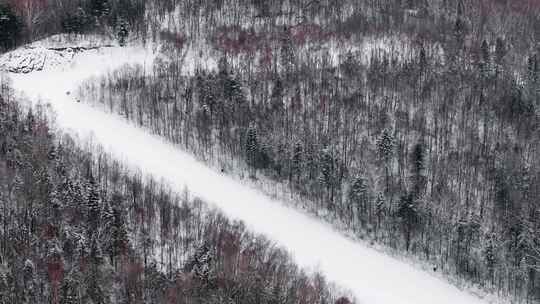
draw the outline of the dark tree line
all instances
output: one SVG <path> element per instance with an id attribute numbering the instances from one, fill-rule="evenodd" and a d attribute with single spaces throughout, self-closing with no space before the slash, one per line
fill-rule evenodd
<path id="1" fill-rule="evenodd" d="M 184 69 L 180 50 L 149 72 L 137 67 L 126 67 L 82 88 L 83 99 L 106 107 L 184 147 L 228 172 L 242 168 L 254 179 L 269 180 L 283 186 L 300 201 L 307 199 L 313 211 L 344 224 L 358 235 L 419 257 L 433 264 L 435 268 L 491 291 L 527 302 L 536 302 L 540 297 L 540 221 L 539 104 L 540 54 L 536 44 L 540 33 L 539 7 L 533 1 L 520 6 L 508 1 L 256 1 L 251 3 L 232 1 L 198 3 L 182 0 L 179 19 L 170 21 L 169 31 L 189 34 L 191 41 L 203 40 L 223 55 L 216 70 L 197 69 L 192 76 Z M 406 40 L 405 49 L 376 49 L 368 55 L 354 50 L 334 54 L 309 48 L 311 44 L 324 44 L 323 38 L 347 46 L 362 42 L 363 37 L 374 35 Z"/>
<path id="2" fill-rule="evenodd" d="M 111 159 L 98 148 L 79 144 L 76 140 L 51 129 L 50 117 L 45 107 L 39 106 L 29 110 L 20 106 L 11 96 L 8 87 L 2 82 L 0 98 L 0 304 L 30 303 L 92 303 L 96 304 L 121 303 L 353 303 L 344 297 L 336 297 L 337 291 L 320 275 L 309 275 L 297 267 L 286 252 L 265 238 L 249 233 L 241 222 L 232 222 L 196 198 L 192 198 L 187 190 L 182 194 L 177 194 L 163 184 L 130 172 L 119 163 Z"/>
<path id="3" fill-rule="evenodd" d="M 0 3 L 0 50 L 4 50 L 9 49 L 16 45 L 19 41 L 22 28 L 22 23 L 18 17 L 14 13 L 7 5 Z"/>
<path id="4" fill-rule="evenodd" d="M 0 51 L 4 51 L 25 43 L 31 42 L 55 34 L 63 33 L 74 34 L 85 34 L 96 33 L 116 37 L 120 40 L 120 45 L 124 44 L 128 32 L 139 38 L 142 34 L 146 35 L 145 15 L 146 11 L 146 1 L 138 0 L 51 0 L 1 0 L 0 5 Z"/>

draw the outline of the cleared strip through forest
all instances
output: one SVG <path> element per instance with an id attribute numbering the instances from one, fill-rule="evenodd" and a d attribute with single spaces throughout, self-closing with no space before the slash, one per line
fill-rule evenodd
<path id="1" fill-rule="evenodd" d="M 37 72 L 26 75 L 13 75 L 15 88 L 25 92 L 32 100 L 37 101 L 39 96 L 51 104 L 57 115 L 58 127 L 72 131 L 82 137 L 92 134 L 96 141 L 119 158 L 125 159 L 127 163 L 169 183 L 180 192 L 186 185 L 193 194 L 216 205 L 229 217 L 243 220 L 250 229 L 266 235 L 291 251 L 299 265 L 319 269 L 332 281 L 352 290 L 360 303 L 380 304 L 483 303 L 487 302 L 469 294 L 428 273 L 376 251 L 360 243 L 353 242 L 327 225 L 280 203 L 247 186 L 241 184 L 210 169 L 187 153 L 161 139 L 131 125 L 119 117 L 101 112 L 75 100 L 72 94 L 66 93 L 76 89 L 76 85 L 85 78 L 118 66 L 124 62 L 151 62 L 141 50 L 128 52 L 111 50 L 113 56 L 104 61 L 102 57 L 86 58 L 71 70 L 60 72 Z"/>

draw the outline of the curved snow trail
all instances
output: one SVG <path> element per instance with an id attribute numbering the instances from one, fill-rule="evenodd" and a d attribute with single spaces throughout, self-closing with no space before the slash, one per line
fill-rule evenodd
<path id="1" fill-rule="evenodd" d="M 186 185 L 192 193 L 217 206 L 229 217 L 243 220 L 251 230 L 264 234 L 289 250 L 300 266 L 319 269 L 329 280 L 353 291 L 359 303 L 372 304 L 472 304 L 488 302 L 461 290 L 430 274 L 348 239 L 327 225 L 271 199 L 256 190 L 237 182 L 210 169 L 187 153 L 161 139 L 131 125 L 118 116 L 107 114 L 82 103 L 78 103 L 66 91 L 74 91 L 78 83 L 88 77 L 128 62 L 152 62 L 152 55 L 148 55 L 144 49 L 111 49 L 102 54 L 96 54 L 81 58 L 65 71 L 47 72 L 36 72 L 25 75 L 12 75 L 14 89 L 22 91 L 35 101 L 40 97 L 51 104 L 57 115 L 58 127 L 70 130 L 83 138 L 90 135 L 109 152 L 157 178 L 163 178 L 180 192 Z"/>

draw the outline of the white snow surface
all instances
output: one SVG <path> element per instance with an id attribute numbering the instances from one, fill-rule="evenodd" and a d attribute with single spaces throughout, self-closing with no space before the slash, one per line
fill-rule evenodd
<path id="1" fill-rule="evenodd" d="M 215 205 L 231 218 L 243 220 L 251 230 L 265 235 L 290 251 L 300 266 L 321 271 L 328 279 L 353 292 L 359 303 L 374 304 L 466 304 L 490 302 L 459 289 L 432 274 L 381 253 L 361 243 L 354 242 L 320 221 L 271 199 L 258 191 L 210 169 L 189 154 L 159 138 L 128 123 L 120 117 L 102 112 L 83 103 L 75 102 L 73 94 L 67 95 L 68 90 L 73 92 L 84 79 L 100 74 L 126 63 L 139 63 L 149 65 L 155 56 L 143 48 L 120 48 L 114 47 L 76 57 L 69 67 L 55 71 L 39 71 L 26 74 L 12 74 L 13 87 L 35 101 L 41 99 L 49 103 L 56 112 L 58 126 L 83 138 L 90 136 L 116 157 L 125 160 L 127 164 L 168 182 L 180 192 L 186 185 L 191 193 Z"/>
<path id="2" fill-rule="evenodd" d="M 102 53 L 103 48 L 118 45 L 114 41 L 103 36 L 93 35 L 75 35 L 59 34 L 35 42 L 2 55 L 0 58 L 0 70 L 7 71 L 13 73 L 30 73 L 36 71 L 51 71 L 68 67 L 75 61 L 76 57 L 84 57 L 89 55 L 93 58 Z"/>

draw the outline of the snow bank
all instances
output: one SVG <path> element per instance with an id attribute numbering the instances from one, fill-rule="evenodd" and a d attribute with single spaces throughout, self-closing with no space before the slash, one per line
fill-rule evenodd
<path id="1" fill-rule="evenodd" d="M 2 55 L 0 58 L 0 70 L 7 71 L 13 73 L 29 73 L 35 71 L 50 71 L 59 68 L 69 67 L 75 57 L 83 53 L 88 52 L 98 53 L 100 49 L 114 46 L 116 43 L 112 40 L 104 36 L 96 35 L 64 35 L 55 35 L 33 43 L 26 46 Z"/>
<path id="2" fill-rule="evenodd" d="M 14 73 L 29 73 L 35 71 L 47 70 L 59 66 L 66 66 L 71 62 L 75 54 L 74 49 L 69 49 L 62 51 L 51 50 L 41 47 L 26 47 L 4 54 L 0 59 L 0 69 L 6 71 Z"/>
<path id="3" fill-rule="evenodd" d="M 186 185 L 193 194 L 216 205 L 229 217 L 243 220 L 250 229 L 266 235 L 291 251 L 299 265 L 319 269 L 331 280 L 353 291 L 360 303 L 373 304 L 456 304 L 489 303 L 454 287 L 436 277 L 346 238 L 327 225 L 295 210 L 291 209 L 251 188 L 241 184 L 208 168 L 193 157 L 159 138 L 129 124 L 119 117 L 99 111 L 85 104 L 77 103 L 66 91 L 73 91 L 82 80 L 129 62 L 149 64 L 154 57 L 141 48 L 111 48 L 107 53 L 77 57 L 71 69 L 60 70 L 54 73 L 42 72 L 12 75 L 14 88 L 24 92 L 35 101 L 40 97 L 46 99 L 57 112 L 57 123 L 61 127 L 83 137 L 91 135 L 109 151 L 129 164 L 168 182 L 180 192 Z"/>

